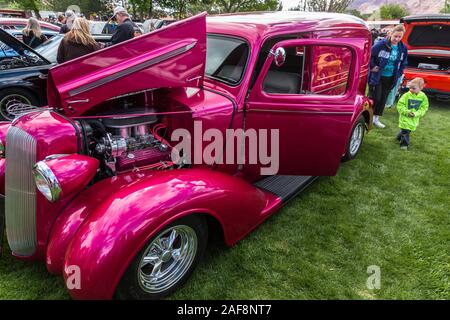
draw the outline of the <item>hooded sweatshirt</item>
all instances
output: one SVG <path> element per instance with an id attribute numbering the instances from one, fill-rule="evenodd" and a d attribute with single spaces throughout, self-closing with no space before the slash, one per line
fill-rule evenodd
<path id="1" fill-rule="evenodd" d="M 388 64 L 392 49 L 392 46 L 388 37 L 375 44 L 372 48 L 371 53 L 370 66 L 370 70 L 377 66 L 381 69 L 377 72 L 370 71 L 369 76 L 369 86 L 375 86 L 379 84 L 384 69 Z M 407 64 L 407 54 L 408 54 L 406 46 L 400 41 L 397 45 L 397 56 L 395 60 L 392 72 L 393 76 L 393 86 L 395 86 L 399 77 L 403 74 L 403 70 Z"/>
<path id="2" fill-rule="evenodd" d="M 415 131 L 419 123 L 419 119 L 424 116 L 428 109 L 429 105 L 428 99 L 425 93 L 422 92 L 422 91 L 417 94 L 412 93 L 409 91 L 402 95 L 397 104 L 397 109 L 399 113 L 399 128 L 404 129 Z M 413 117 L 408 117 L 408 112 L 412 112 L 416 115 Z"/>

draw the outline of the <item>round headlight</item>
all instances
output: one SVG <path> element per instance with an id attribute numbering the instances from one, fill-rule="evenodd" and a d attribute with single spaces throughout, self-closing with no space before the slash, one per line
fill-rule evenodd
<path id="1" fill-rule="evenodd" d="M 39 161 L 41 162 L 36 163 L 33 169 L 33 172 L 37 189 L 43 194 L 48 201 L 53 202 L 58 200 L 60 196 L 62 190 L 58 181 L 56 177 L 52 171 L 47 165 L 44 161 Z"/>

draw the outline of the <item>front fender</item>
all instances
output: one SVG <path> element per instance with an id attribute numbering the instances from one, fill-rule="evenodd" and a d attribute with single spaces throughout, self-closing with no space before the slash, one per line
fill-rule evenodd
<path id="1" fill-rule="evenodd" d="M 265 194 L 244 180 L 219 172 L 203 169 L 185 169 L 143 174 L 139 176 L 127 175 L 115 178 L 129 184 L 120 183 L 108 191 L 109 195 L 88 214 L 84 213 L 86 218 L 74 235 L 66 252 L 64 266 L 64 279 L 68 281 L 74 266 L 80 271 L 80 289 L 69 289 L 71 297 L 82 299 L 112 299 L 116 287 L 130 262 L 146 243 L 165 226 L 186 215 L 197 213 L 211 214 L 221 224 L 227 244 L 233 244 L 254 228 L 259 221 L 267 201 Z M 58 237 L 58 230 L 66 230 L 71 216 L 65 216 L 68 220 L 59 222 L 59 227 L 52 232 L 52 238 Z M 73 213 L 80 222 L 83 214 L 79 210 Z M 86 191 L 92 195 L 95 190 L 91 187 Z M 101 187 L 106 187 L 108 183 L 103 183 Z"/>

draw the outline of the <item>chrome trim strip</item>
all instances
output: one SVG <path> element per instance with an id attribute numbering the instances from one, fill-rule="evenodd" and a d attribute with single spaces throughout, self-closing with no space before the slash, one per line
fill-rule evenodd
<path id="1" fill-rule="evenodd" d="M 286 113 L 290 113 L 305 114 L 326 115 L 342 115 L 344 116 L 349 115 L 353 115 L 353 112 L 339 112 L 329 111 L 331 112 L 325 111 L 314 111 L 294 110 L 286 110 L 266 109 L 248 109 L 247 112 L 265 112 Z"/>
<path id="2" fill-rule="evenodd" d="M 156 64 L 163 62 L 176 56 L 184 53 L 188 51 L 194 47 L 197 43 L 197 41 L 193 41 L 193 42 L 180 48 L 174 50 L 134 66 L 113 74 L 93 82 L 82 86 L 73 90 L 69 91 L 69 96 L 72 97 L 81 93 L 83 93 L 108 83 L 119 79 L 134 73 L 150 67 Z"/>
<path id="3" fill-rule="evenodd" d="M 321 90 L 315 91 L 314 94 L 319 94 L 336 88 L 344 86 L 347 86 L 348 82 L 349 81 L 344 81 L 346 82 L 343 82 L 339 84 L 335 85 L 331 87 L 326 88 Z"/>
<path id="4" fill-rule="evenodd" d="M 6 189 L 5 209 L 6 219 L 7 238 L 10 247 L 14 254 L 20 256 L 30 256 L 34 254 L 37 246 L 36 213 L 36 191 L 32 168 L 36 160 L 36 142 L 34 138 L 26 132 L 19 128 L 12 126 L 8 131 L 7 135 L 6 152 L 6 177 L 5 181 Z"/>
<path id="5" fill-rule="evenodd" d="M 412 50 L 408 50 L 408 54 L 412 54 L 413 55 L 417 54 L 432 55 L 442 55 L 446 57 L 450 56 L 450 54 L 448 50 L 430 49 L 414 49 Z"/>

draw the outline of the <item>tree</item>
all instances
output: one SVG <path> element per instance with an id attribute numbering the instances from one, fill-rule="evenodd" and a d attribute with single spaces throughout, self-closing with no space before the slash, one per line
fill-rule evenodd
<path id="1" fill-rule="evenodd" d="M 41 17 L 39 11 L 39 10 L 41 6 L 42 5 L 40 1 L 34 0 L 17 0 L 13 1 L 6 1 L 4 2 L 11 3 L 16 6 L 15 7 L 26 10 L 30 10 L 34 12 L 37 18 L 40 19 Z"/>
<path id="2" fill-rule="evenodd" d="M 208 12 L 215 13 L 230 13 L 239 12 L 262 11 L 272 11 L 281 10 L 282 6 L 281 1 L 277 0 L 214 0 L 205 2 L 209 2 L 208 7 Z"/>
<path id="3" fill-rule="evenodd" d="M 364 19 L 364 18 L 363 14 L 358 10 L 356 9 L 352 9 L 350 10 L 346 10 L 345 13 L 355 16 L 359 18 Z"/>
<path id="4" fill-rule="evenodd" d="M 162 6 L 171 5 L 170 1 L 158 0 L 129 0 L 129 5 L 131 5 L 131 11 L 134 17 L 139 16 L 143 20 L 147 18 L 147 17 L 151 19 L 156 18 L 167 15 L 167 12 L 165 12 L 165 8 Z"/>
<path id="5" fill-rule="evenodd" d="M 397 4 L 388 4 L 380 7 L 380 15 L 381 19 L 386 20 L 399 19 L 403 17 L 408 15 L 409 13 L 406 9 L 401 6 Z"/>
<path id="6" fill-rule="evenodd" d="M 112 8 L 110 5 L 110 1 L 106 0 L 98 0 L 94 1 L 90 0 L 76 0 L 78 1 L 70 0 L 48 0 L 49 6 L 55 11 L 61 12 L 65 12 L 69 6 L 76 4 L 84 15 L 87 16 L 94 13 L 102 15 L 103 14 L 107 14 Z"/>
<path id="7" fill-rule="evenodd" d="M 158 5 L 162 10 L 164 12 L 175 17 L 177 19 L 182 19 L 190 15 L 191 11 L 191 7 L 203 2 L 199 0 L 158 0 Z M 155 4 L 156 0 L 152 0 L 153 4 Z M 153 12 L 148 15 L 153 16 Z"/>
<path id="8" fill-rule="evenodd" d="M 441 9 L 440 13 L 450 13 L 450 3 L 446 2 L 448 1 L 446 0 L 445 3 L 444 7 Z"/>
<path id="9" fill-rule="evenodd" d="M 291 9 L 292 10 L 308 11 L 319 12 L 336 12 L 341 13 L 345 12 L 347 8 L 353 0 L 301 0 L 297 6 Z"/>

